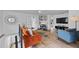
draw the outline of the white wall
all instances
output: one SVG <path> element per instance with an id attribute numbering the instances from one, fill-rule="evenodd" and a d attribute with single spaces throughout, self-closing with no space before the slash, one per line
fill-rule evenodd
<path id="1" fill-rule="evenodd" d="M 3 13 L 3 25 L 4 33 L 9 34 L 16 33 L 18 29 L 18 24 L 26 24 L 27 16 L 25 14 L 13 12 L 5 11 Z M 9 24 L 5 22 L 7 16 L 10 16 L 11 15 L 16 17 L 16 23 L 14 24 Z"/>
<path id="2" fill-rule="evenodd" d="M 0 11 L 0 35 L 3 34 L 3 13 L 2 12 L 4 11 Z"/>
<path id="3" fill-rule="evenodd" d="M 79 16 L 79 10 L 69 10 L 69 12 L 67 13 L 56 15 L 53 16 L 54 20 L 53 24 L 54 26 L 58 25 L 62 25 L 67 26 L 70 28 L 75 28 L 75 21 L 70 18 L 73 16 Z M 58 18 L 59 17 L 68 17 L 68 24 L 56 24 L 56 18 Z M 79 28 L 79 25 L 76 26 Z M 79 23 L 79 22 L 78 21 L 78 23 Z M 53 28 L 54 28 L 54 27 L 53 26 Z"/>
<path id="4" fill-rule="evenodd" d="M 69 17 L 69 14 L 67 13 L 63 13 L 65 14 L 53 15 L 53 28 L 55 28 L 55 26 L 67 26 L 68 28 L 69 24 L 57 24 L 56 22 L 56 18 L 65 17 Z"/>
<path id="5" fill-rule="evenodd" d="M 69 10 L 69 16 L 79 16 L 79 10 Z"/>
<path id="6" fill-rule="evenodd" d="M 36 26 L 34 27 L 38 28 L 39 26 L 38 16 L 37 15 L 29 14 L 22 13 L 9 11 L 3 11 L 3 20 L 2 18 L 3 22 L 3 32 L 7 34 L 9 34 L 16 33 L 18 30 L 18 24 L 22 24 L 23 25 L 24 24 L 28 26 L 29 28 L 32 27 L 33 24 L 31 23 L 35 22 Z M 16 23 L 14 24 L 10 24 L 6 23 L 5 19 L 6 21 L 6 17 L 8 17 L 9 16 L 15 16 L 16 20 Z M 34 21 L 33 16 L 35 17 L 36 21 Z"/>

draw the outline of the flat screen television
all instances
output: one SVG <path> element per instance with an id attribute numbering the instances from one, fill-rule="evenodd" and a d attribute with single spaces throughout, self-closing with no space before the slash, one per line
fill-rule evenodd
<path id="1" fill-rule="evenodd" d="M 68 17 L 63 17 L 61 18 L 56 18 L 56 23 L 60 23 L 67 24 L 68 22 Z"/>

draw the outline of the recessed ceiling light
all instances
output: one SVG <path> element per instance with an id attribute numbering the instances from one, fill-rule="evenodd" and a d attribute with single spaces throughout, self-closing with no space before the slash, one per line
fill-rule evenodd
<path id="1" fill-rule="evenodd" d="M 40 9 L 38 12 L 39 13 L 41 13 Z"/>

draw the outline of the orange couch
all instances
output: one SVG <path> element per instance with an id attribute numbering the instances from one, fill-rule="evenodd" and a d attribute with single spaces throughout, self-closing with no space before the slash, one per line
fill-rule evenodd
<path id="1" fill-rule="evenodd" d="M 38 43 L 42 40 L 42 36 L 38 33 L 34 31 L 33 32 L 33 36 L 30 35 L 29 31 L 23 28 L 22 27 L 22 31 L 24 42 L 25 49 L 26 48 L 32 46 Z"/>

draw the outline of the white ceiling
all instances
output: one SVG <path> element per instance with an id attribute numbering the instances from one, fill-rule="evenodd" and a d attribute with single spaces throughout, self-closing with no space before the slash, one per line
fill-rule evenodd
<path id="1" fill-rule="evenodd" d="M 40 14 L 45 15 L 53 15 L 66 13 L 69 11 L 67 10 L 40 10 L 42 12 Z M 7 10 L 10 11 L 19 12 L 29 14 L 39 14 L 39 12 L 38 13 L 39 10 Z"/>

